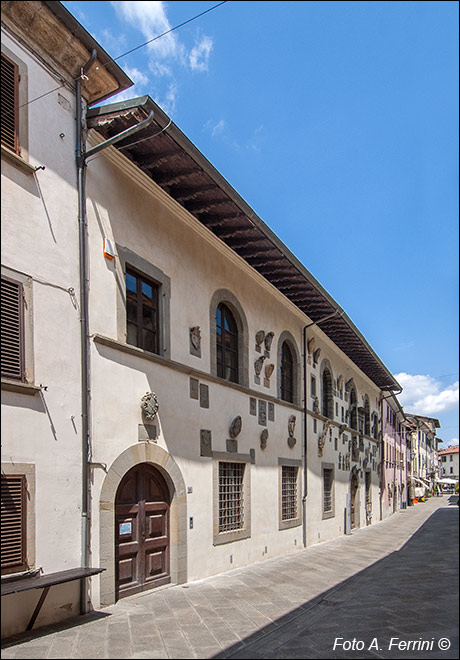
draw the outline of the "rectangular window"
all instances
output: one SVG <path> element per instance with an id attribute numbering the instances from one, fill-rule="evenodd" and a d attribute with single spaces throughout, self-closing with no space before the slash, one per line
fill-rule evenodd
<path id="1" fill-rule="evenodd" d="M 23 288 L 21 284 L 10 279 L 1 277 L 1 306 L 2 310 L 1 319 L 1 342 L 2 346 L 1 357 L 1 376 L 7 378 L 23 381 L 25 380 L 24 357 L 24 313 Z"/>
<path id="2" fill-rule="evenodd" d="M 315 418 L 313 421 L 313 428 L 315 434 L 317 431 L 317 421 Z"/>
<path id="3" fill-rule="evenodd" d="M 1 475 L 1 568 L 2 574 L 22 571 L 27 568 L 26 538 L 26 495 L 27 485 L 25 475 L 7 475 Z"/>
<path id="4" fill-rule="evenodd" d="M 242 529 L 244 525 L 244 490 L 243 486 L 244 478 L 245 464 L 233 462 L 219 462 L 218 501 L 218 529 L 219 533 Z"/>
<path id="5" fill-rule="evenodd" d="M 136 271 L 126 270 L 126 305 L 127 327 L 127 343 L 131 344 L 150 352 L 159 354 L 159 285 Z"/>
<path id="6" fill-rule="evenodd" d="M 311 376 L 311 396 L 314 397 L 316 396 L 316 378 L 313 376 Z"/>
<path id="7" fill-rule="evenodd" d="M 329 514 L 333 513 L 333 499 L 332 495 L 333 487 L 333 469 L 327 468 L 323 468 L 323 514 Z"/>
<path id="8" fill-rule="evenodd" d="M 281 517 L 282 521 L 295 519 L 298 517 L 297 504 L 297 484 L 298 468 L 294 466 L 288 466 L 282 465 L 282 474 L 281 495 L 282 499 L 281 508 Z"/>
<path id="9" fill-rule="evenodd" d="M 18 120 L 19 76 L 18 66 L 2 54 L 1 59 L 1 86 L 2 90 L 1 97 L 1 142 L 19 155 L 20 149 L 18 135 Z"/>

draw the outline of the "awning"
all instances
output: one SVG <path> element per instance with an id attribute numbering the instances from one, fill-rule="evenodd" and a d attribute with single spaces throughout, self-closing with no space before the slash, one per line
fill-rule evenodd
<path id="1" fill-rule="evenodd" d="M 410 478 L 425 487 L 429 487 L 430 486 L 429 482 L 417 477 L 411 476 Z"/>

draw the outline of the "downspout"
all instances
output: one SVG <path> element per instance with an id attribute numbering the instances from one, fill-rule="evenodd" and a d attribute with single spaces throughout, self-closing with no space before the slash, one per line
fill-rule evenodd
<path id="1" fill-rule="evenodd" d="M 339 315 L 339 311 L 337 308 L 333 313 L 321 319 L 316 322 L 312 322 L 304 326 L 302 334 L 303 360 L 303 435 L 302 458 L 304 473 L 304 489 L 302 499 L 302 515 L 303 537 L 303 546 L 307 547 L 306 518 L 306 503 L 308 492 L 308 458 L 307 449 L 308 445 L 307 441 L 308 433 L 308 406 L 307 408 L 308 396 L 307 367 L 307 347 L 306 332 L 308 328 L 326 321 L 338 315 L 341 316 L 346 312 L 342 311 Z"/>
<path id="2" fill-rule="evenodd" d="M 84 121 L 81 88 L 82 83 L 96 59 L 97 54 L 94 48 L 86 65 L 81 69 L 81 73 L 76 82 L 76 155 L 77 177 L 79 241 L 80 291 L 80 331 L 81 353 L 81 393 L 82 427 L 82 505 L 81 509 L 82 523 L 81 550 L 81 565 L 84 569 L 89 565 L 89 547 L 88 543 L 89 533 L 88 503 L 89 499 L 89 461 L 90 439 L 89 414 L 90 402 L 89 355 L 88 300 L 86 215 L 85 194 L 85 172 L 83 126 Z M 87 579 L 80 579 L 80 612 L 84 615 L 87 611 Z"/>
<path id="3" fill-rule="evenodd" d="M 86 127 L 86 120 L 82 101 L 81 86 L 98 55 L 94 48 L 88 63 L 81 69 L 81 73 L 76 82 L 76 100 L 77 104 L 76 115 L 76 153 L 78 204 L 80 283 L 80 316 L 81 350 L 82 444 L 82 507 L 81 511 L 82 521 L 81 556 L 81 566 L 85 568 L 89 566 L 89 468 L 91 457 L 91 438 L 90 417 L 91 395 L 90 368 L 89 299 L 86 193 L 86 169 L 88 156 L 92 155 L 113 144 L 145 128 L 153 120 L 154 114 L 152 110 L 147 119 L 87 151 L 85 149 L 84 131 Z M 80 612 L 84 615 L 88 610 L 87 585 L 87 579 L 81 579 Z"/>

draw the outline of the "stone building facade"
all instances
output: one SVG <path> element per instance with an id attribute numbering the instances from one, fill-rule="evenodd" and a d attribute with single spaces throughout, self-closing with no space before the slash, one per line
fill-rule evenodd
<path id="1" fill-rule="evenodd" d="M 128 595 L 170 583 L 180 584 L 300 549 L 379 521 L 381 464 L 381 399 L 400 386 L 342 309 L 150 97 L 103 106 L 94 105 L 131 82 L 59 2 L 4 2 L 6 57 L 24 68 L 19 89 L 32 101 L 19 117 L 22 151 L 2 144 L 4 236 L 2 244 L 2 285 L 13 280 L 23 291 L 25 372 L 2 380 L 3 476 L 19 471 L 28 498 L 26 562 L 9 567 L 12 573 L 41 567 L 45 574 L 79 565 L 104 569 L 79 596 L 77 582 L 53 589 L 36 625 L 104 605 Z M 2 628 L 6 636 L 26 625 L 33 599 L 28 595 L 10 595 Z M 74 153 L 77 140 L 75 82 L 84 66 L 87 78 L 83 91 L 84 154 L 75 162 Z M 140 132 L 115 143 L 116 136 L 129 128 Z M 77 188 L 80 178 L 84 161 L 86 188 Z M 92 66 L 91 49 L 105 66 Z"/>

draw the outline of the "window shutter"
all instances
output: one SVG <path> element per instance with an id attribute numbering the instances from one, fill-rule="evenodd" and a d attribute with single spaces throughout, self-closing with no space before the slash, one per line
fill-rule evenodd
<path id="1" fill-rule="evenodd" d="M 1 62 L 1 142 L 17 153 L 19 153 L 18 132 L 18 94 L 19 78 L 18 67 L 2 54 Z"/>
<path id="2" fill-rule="evenodd" d="M 1 376 L 18 380 L 25 380 L 24 369 L 23 314 L 23 289 L 21 284 L 6 278 L 1 278 L 1 343 L 2 347 L 1 356 Z"/>
<path id="3" fill-rule="evenodd" d="M 19 571 L 26 567 L 26 482 L 25 475 L 2 475 L 1 480 L 1 565 L 2 571 L 11 572 L 12 567 Z"/>

